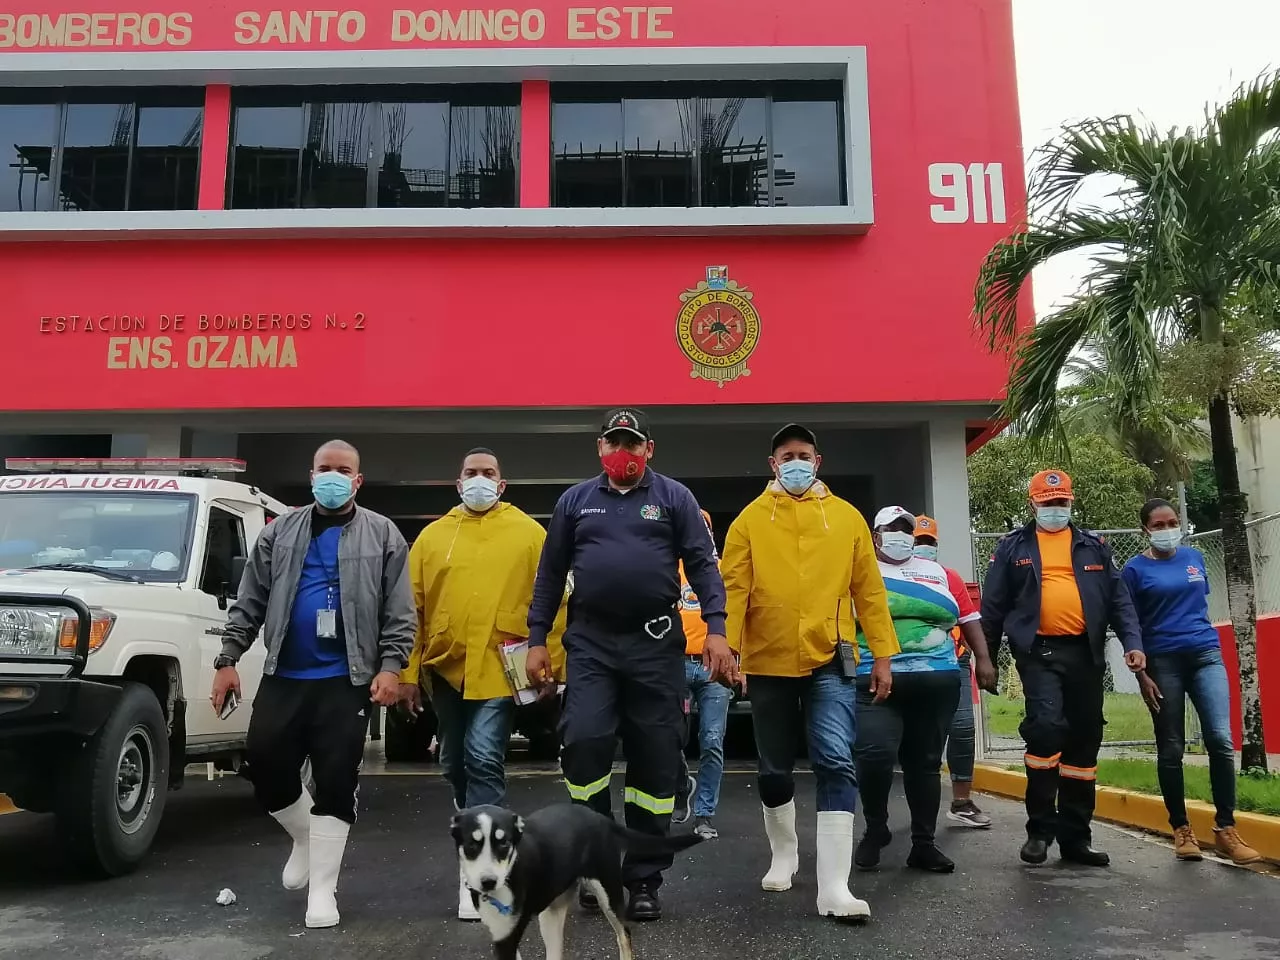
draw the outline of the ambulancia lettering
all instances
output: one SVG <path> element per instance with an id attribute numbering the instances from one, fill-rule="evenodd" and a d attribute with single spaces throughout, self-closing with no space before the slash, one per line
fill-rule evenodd
<path id="1" fill-rule="evenodd" d="M 127 490 L 176 491 L 180 489 L 177 479 L 151 476 L 54 476 L 12 476 L 0 478 L 0 490 L 10 491 L 21 490 Z"/>

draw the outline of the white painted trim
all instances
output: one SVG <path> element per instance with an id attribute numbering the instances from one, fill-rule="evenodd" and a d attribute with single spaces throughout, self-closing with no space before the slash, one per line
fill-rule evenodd
<path id="1" fill-rule="evenodd" d="M 844 143 L 846 194 L 846 203 L 858 213 L 860 219 L 867 224 L 874 224 L 874 207 L 871 171 L 872 167 L 867 53 L 866 48 L 855 48 L 851 54 L 844 76 Z"/>
<path id="2" fill-rule="evenodd" d="M 145 85 L 181 85 L 223 83 L 246 85 L 279 84 L 514 82 L 529 79 L 565 80 L 766 79 L 841 79 L 854 59 L 865 61 L 865 48 L 844 46 L 816 47 L 616 47 L 439 49 L 399 47 L 387 50 L 279 51 L 134 52 L 124 53 L 88 52 L 0 53 L 0 86 Z"/>
<path id="3" fill-rule="evenodd" d="M 290 209 L 199 211 L 43 212 L 0 213 L 0 242 L 163 238 L 210 239 L 264 239 L 290 237 L 419 237 L 460 238 L 490 236 L 509 238 L 553 236 L 571 237 L 856 234 L 865 233 L 870 225 L 852 205 L 809 207 L 640 208 Z"/>
<path id="4" fill-rule="evenodd" d="M 220 83 L 251 85 L 499 82 L 535 79 L 581 82 L 595 81 L 837 79 L 844 83 L 846 205 L 802 208 L 514 208 L 411 210 L 373 209 L 0 213 L 0 241 L 135 239 L 178 236 L 193 238 L 324 236 L 365 237 L 580 236 L 584 237 L 833 234 L 862 234 L 874 223 L 866 47 L 601 48 L 505 48 L 429 50 L 181 53 L 24 53 L 0 55 L 0 86 L 145 86 Z"/>

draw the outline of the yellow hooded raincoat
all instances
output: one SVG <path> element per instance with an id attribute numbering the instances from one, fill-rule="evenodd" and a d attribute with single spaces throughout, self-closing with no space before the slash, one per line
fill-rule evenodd
<path id="1" fill-rule="evenodd" d="M 819 480 L 800 498 L 790 496 L 776 480 L 737 517 L 728 531 L 720 566 L 727 593 L 727 641 L 740 654 L 742 670 L 749 675 L 804 677 L 833 660 L 839 615 L 839 637 L 855 644 L 855 610 L 875 657 L 889 657 L 900 650 L 888 607 L 886 590 L 876 560 L 870 529 L 861 514 L 849 503 L 834 495 Z"/>
<path id="2" fill-rule="evenodd" d="M 527 616 L 545 531 L 536 521 L 511 504 L 500 502 L 484 514 L 474 514 L 460 504 L 443 517 L 429 524 L 416 539 L 409 554 L 410 575 L 418 614 L 416 642 L 401 681 L 421 684 L 428 690 L 426 671 L 437 673 L 469 700 L 494 699 L 512 695 L 496 648 L 504 641 L 528 637 Z M 557 679 L 564 676 L 564 655 L 561 639 L 564 627 L 565 609 L 563 605 L 547 645 Z"/>

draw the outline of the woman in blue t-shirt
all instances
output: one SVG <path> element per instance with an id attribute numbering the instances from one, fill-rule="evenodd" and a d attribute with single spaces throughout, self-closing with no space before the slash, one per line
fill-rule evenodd
<path id="1" fill-rule="evenodd" d="M 1122 574 L 1138 612 L 1147 660 L 1146 671 L 1138 675 L 1142 692 L 1153 717 L 1158 754 L 1157 769 L 1160 787 L 1174 833 L 1175 856 L 1183 860 L 1201 860 L 1200 847 L 1186 812 L 1183 775 L 1185 728 L 1184 698 L 1189 697 L 1198 715 L 1208 757 L 1212 794 L 1216 810 L 1215 840 L 1219 852 L 1240 864 L 1257 862 L 1262 857 L 1241 840 L 1235 828 L 1235 769 L 1230 717 L 1229 687 L 1218 635 L 1208 616 L 1209 587 L 1204 556 L 1196 549 L 1181 545 L 1182 531 L 1178 514 L 1166 500 L 1152 499 L 1142 506 L 1139 519 L 1151 542 L 1148 549 L 1125 564 Z"/>

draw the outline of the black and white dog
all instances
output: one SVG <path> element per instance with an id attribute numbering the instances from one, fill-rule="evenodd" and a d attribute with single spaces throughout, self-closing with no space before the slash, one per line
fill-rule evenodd
<path id="1" fill-rule="evenodd" d="M 656 849 L 674 852 L 691 847 L 704 839 L 696 834 L 662 837 L 635 832 L 584 806 L 565 803 L 545 807 L 525 819 L 503 807 L 479 806 L 459 811 L 452 820 L 451 833 L 457 848 L 463 879 L 492 938 L 497 960 L 519 960 L 518 946 L 529 923 L 537 916 L 548 960 L 563 960 L 564 924 L 580 883 L 590 888 L 617 937 L 620 960 L 632 960 L 631 933 L 622 918 L 624 914 L 622 859 L 627 848 Z"/>

